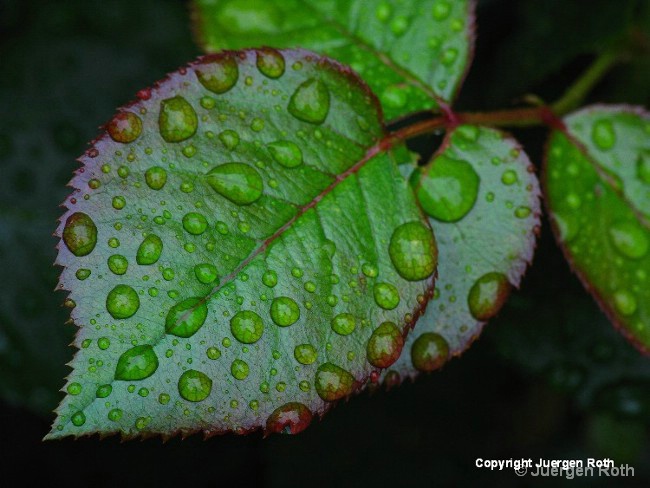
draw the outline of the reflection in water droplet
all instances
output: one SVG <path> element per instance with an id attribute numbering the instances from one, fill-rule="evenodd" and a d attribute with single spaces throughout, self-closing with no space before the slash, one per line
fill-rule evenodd
<path id="1" fill-rule="evenodd" d="M 356 321 L 354 316 L 348 313 L 342 313 L 337 315 L 332 319 L 331 323 L 331 327 L 333 331 L 340 335 L 348 335 L 353 332 L 356 327 Z"/>
<path id="2" fill-rule="evenodd" d="M 165 186 L 167 179 L 167 172 L 162 168 L 158 166 L 154 166 L 146 170 L 145 175 L 145 180 L 148 186 L 152 189 L 157 191 L 161 189 Z"/>
<path id="3" fill-rule="evenodd" d="M 141 380 L 150 377 L 158 369 L 158 359 L 151 345 L 140 345 L 127 350 L 120 357 L 116 366 L 115 377 L 116 380 L 130 381 Z"/>
<path id="4" fill-rule="evenodd" d="M 139 265 L 148 265 L 156 263 L 160 258 L 163 248 L 163 242 L 156 234 L 149 234 L 144 239 L 138 248 L 136 255 L 136 260 Z"/>
<path id="5" fill-rule="evenodd" d="M 211 62 L 207 62 L 196 68 L 196 75 L 202 85 L 207 89 L 214 93 L 221 94 L 225 93 L 234 87 L 238 80 L 239 74 L 237 62 L 232 57 L 225 55 L 219 59 Z"/>
<path id="6" fill-rule="evenodd" d="M 300 364 L 307 365 L 311 364 L 315 362 L 317 358 L 317 352 L 315 348 L 310 344 L 301 344 L 296 346 L 294 350 L 294 357 Z"/>
<path id="7" fill-rule="evenodd" d="M 231 365 L 231 373 L 234 378 L 238 380 L 244 380 L 249 374 L 249 365 L 244 361 L 239 359 L 235 359 Z"/>
<path id="8" fill-rule="evenodd" d="M 265 48 L 257 51 L 257 58 L 256 63 L 258 68 L 261 73 L 269 78 L 274 79 L 279 78 L 285 72 L 285 60 L 282 54 L 277 50 L 269 48 Z"/>
<path id="9" fill-rule="evenodd" d="M 394 285 L 387 283 L 376 283 L 373 288 L 373 293 L 375 301 L 380 307 L 387 310 L 391 310 L 397 307 L 400 301 L 399 293 L 397 289 Z"/>
<path id="10" fill-rule="evenodd" d="M 202 214 L 195 212 L 190 212 L 185 214 L 182 220 L 183 228 L 189 233 L 193 235 L 200 235 L 204 233 L 208 226 L 208 223 L 206 219 Z"/>
<path id="11" fill-rule="evenodd" d="M 180 337 L 187 338 L 192 336 L 202 327 L 206 320 L 208 311 L 205 299 L 197 297 L 192 297 L 186 299 L 171 307 L 166 317 L 165 328 L 167 333 Z"/>
<path id="12" fill-rule="evenodd" d="M 198 127 L 198 119 L 195 111 L 191 104 L 184 98 L 180 96 L 162 100 L 160 104 L 159 125 L 160 134 L 166 142 L 181 142 L 191 137 L 195 134 Z"/>
<path id="13" fill-rule="evenodd" d="M 630 221 L 625 222 L 618 222 L 612 225 L 609 229 L 609 237 L 615 248 L 623 255 L 632 259 L 639 259 L 646 255 L 650 246 L 650 243 L 646 232 L 636 222 Z"/>
<path id="14" fill-rule="evenodd" d="M 207 180 L 210 186 L 217 192 L 237 205 L 247 205 L 256 201 L 261 197 L 263 190 L 263 183 L 262 178 L 258 172 L 253 168 L 243 163 L 227 163 L 212 168 L 207 175 Z"/>
<path id="15" fill-rule="evenodd" d="M 114 319 L 125 319 L 134 315 L 139 308 L 140 304 L 139 297 L 133 288 L 127 285 L 121 284 L 116 286 L 108 293 L 106 301 L 106 309 Z"/>
<path id="16" fill-rule="evenodd" d="M 315 387 L 318 394 L 324 401 L 335 401 L 351 394 L 355 387 L 356 382 L 353 376 L 347 370 L 328 362 L 318 367 L 315 378 Z"/>
<path id="17" fill-rule="evenodd" d="M 296 402 L 290 402 L 279 407 L 273 411 L 266 421 L 266 433 L 296 434 L 308 427 L 312 419 L 312 413 L 304 404 Z"/>
<path id="18" fill-rule="evenodd" d="M 406 280 L 415 281 L 427 278 L 434 272 L 437 264 L 437 249 L 434 237 L 430 229 L 417 220 L 400 225 L 392 234 L 389 246 L 389 254 L 392 262 L 399 274 Z"/>
<path id="19" fill-rule="evenodd" d="M 195 265 L 194 270 L 195 276 L 200 283 L 207 284 L 211 284 L 215 282 L 218 277 L 218 273 L 217 268 L 213 264 L 207 263 L 204 263 Z"/>
<path id="20" fill-rule="evenodd" d="M 440 368 L 448 360 L 449 348 L 447 341 L 437 333 L 428 332 L 420 335 L 414 342 L 411 348 L 411 358 L 413 366 L 419 371 L 426 372 L 430 372 Z"/>
<path id="21" fill-rule="evenodd" d="M 289 326 L 297 322 L 300 317 L 300 310 L 296 302 L 292 299 L 288 297 L 278 297 L 273 300 L 271 307 L 271 319 L 278 325 L 284 327 Z"/>
<path id="22" fill-rule="evenodd" d="M 66 222 L 63 232 L 63 239 L 66 246 L 74 255 L 79 257 L 89 255 L 93 250 L 97 242 L 97 227 L 91 218 L 86 213 L 76 212 L 69 216 Z"/>
<path id="23" fill-rule="evenodd" d="M 503 273 L 492 272 L 484 275 L 477 280 L 473 285 L 468 295 L 468 306 L 473 317 L 481 321 L 485 321 L 494 316 L 501 308 L 505 302 L 511 290 L 511 286 L 507 278 Z"/>
<path id="24" fill-rule="evenodd" d="M 295 143 L 288 141 L 277 141 L 271 143 L 267 146 L 274 160 L 283 166 L 289 168 L 297 167 L 303 163 L 303 155 L 301 149 Z"/>
<path id="25" fill-rule="evenodd" d="M 385 368 L 392 364 L 399 358 L 404 344 L 404 340 L 400 331 L 394 323 L 390 322 L 384 322 L 374 330 L 367 344 L 367 352 L 368 362 L 376 367 Z"/>
<path id="26" fill-rule="evenodd" d="M 271 288 L 277 285 L 277 273 L 273 270 L 268 270 L 263 274 L 262 279 L 263 284 Z"/>
<path id="27" fill-rule="evenodd" d="M 142 131 L 142 121 L 137 115 L 131 112 L 121 112 L 114 117 L 108 124 L 107 129 L 110 136 L 114 141 L 121 143 L 128 143 L 132 142 L 138 138 Z"/>
<path id="28" fill-rule="evenodd" d="M 302 121 L 314 124 L 322 124 L 325 120 L 329 112 L 330 104 L 330 94 L 328 88 L 322 81 L 312 78 L 302 83 L 295 91 L 291 97 L 288 107 L 289 112 L 295 117 Z"/>
<path id="29" fill-rule="evenodd" d="M 196 370 L 188 370 L 183 373 L 179 379 L 178 384 L 178 391 L 183 399 L 193 402 L 199 402 L 205 400 L 210 395 L 212 387 L 212 380 L 205 374 Z"/>
<path id="30" fill-rule="evenodd" d="M 238 341 L 245 344 L 251 344 L 257 342 L 262 336 L 264 329 L 264 325 L 260 316 L 256 312 L 245 310 L 247 311 L 240 311 L 231 318 L 230 323 L 231 332 Z"/>

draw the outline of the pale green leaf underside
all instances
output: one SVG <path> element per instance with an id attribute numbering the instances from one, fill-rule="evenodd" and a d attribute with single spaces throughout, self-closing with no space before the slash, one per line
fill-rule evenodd
<path id="1" fill-rule="evenodd" d="M 50 437 L 95 433 L 150 434 L 245 432 L 263 427 L 268 431 L 300 431 L 314 415 L 324 413 L 334 400 L 348 396 L 378 368 L 368 362 L 368 340 L 379 325 L 390 320 L 400 335 L 417 316 L 431 293 L 435 252 L 419 255 L 394 251 L 397 234 L 433 247 L 432 236 L 393 160 L 376 145 L 384 134 L 374 98 L 360 80 L 343 67 L 304 51 L 247 51 L 205 57 L 173 74 L 142 95 L 143 100 L 123 109 L 108 126 L 108 130 L 95 143 L 71 183 L 74 188 L 57 232 L 62 238 L 57 263 L 65 266 L 60 281 L 76 305 L 71 316 L 80 328 L 74 344 L 78 349 Z M 235 163 L 240 175 L 253 176 L 244 192 L 227 192 L 233 174 L 221 171 Z M 252 318 L 253 311 L 260 319 L 255 327 L 237 333 L 236 317 Z M 197 73 L 227 74 L 210 80 L 211 92 L 197 80 Z M 170 309 L 182 302 L 186 310 L 170 316 Z M 92 226 L 82 213 L 96 225 L 96 244 L 92 246 Z M 159 257 L 155 247 L 163 243 Z"/>
<path id="2" fill-rule="evenodd" d="M 362 0 L 194 0 L 194 19 L 199 41 L 208 52 L 256 46 L 289 47 L 304 47 L 339 60 L 355 69 L 379 97 L 388 120 L 416 111 L 435 108 L 439 99 L 448 103 L 453 100 L 465 75 L 472 54 L 474 33 L 473 2 L 469 0 L 412 0 L 406 1 Z"/>
<path id="3" fill-rule="evenodd" d="M 531 163 L 516 141 L 495 129 L 464 125 L 448 134 L 442 147 L 427 166 L 417 169 L 411 181 L 426 211 L 431 213 L 430 223 L 435 233 L 439 251 L 438 275 L 434 297 L 414 329 L 408 336 L 400 359 L 383 374 L 387 384 L 440 368 L 451 357 L 460 355 L 479 335 L 486 321 L 500 310 L 512 286 L 518 287 L 527 267 L 531 263 L 540 222 L 540 188 Z M 437 204 L 429 199 L 431 189 L 437 190 Z"/>
<path id="4" fill-rule="evenodd" d="M 594 106 L 566 117 L 566 133 L 554 131 L 549 142 L 545 174 L 548 205 L 554 222 L 557 236 L 574 269 L 610 318 L 639 349 L 647 352 L 650 348 L 650 228 L 647 223 L 650 212 L 650 117 L 641 109 L 625 106 Z"/>

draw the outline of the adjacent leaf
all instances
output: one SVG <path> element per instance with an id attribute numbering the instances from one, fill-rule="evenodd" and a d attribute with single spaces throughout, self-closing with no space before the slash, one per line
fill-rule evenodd
<path id="1" fill-rule="evenodd" d="M 209 52 L 266 45 L 276 47 L 303 47 L 331 57 L 353 67 L 379 96 L 387 120 L 434 107 L 441 101 L 449 103 L 453 100 L 469 66 L 473 49 L 474 33 L 474 2 L 470 0 L 412 0 L 407 2 L 377 0 L 195 0 L 193 4 L 196 30 L 201 44 Z"/>
<path id="2" fill-rule="evenodd" d="M 547 198 L 556 236 L 573 267 L 585 286 L 594 296 L 608 316 L 627 338 L 643 351 L 648 352 L 650 343 L 650 223 L 650 117 L 642 109 L 623 106 L 593 106 L 565 118 L 566 129 L 554 131 L 549 141 L 545 173 Z"/>
<path id="3" fill-rule="evenodd" d="M 518 287 L 527 266 L 531 263 L 540 222 L 539 185 L 531 163 L 516 141 L 500 131 L 491 128 L 463 125 L 448 133 L 442 147 L 427 165 L 412 172 L 411 182 L 423 210 L 428 214 L 435 233 L 439 251 L 438 277 L 433 300 L 413 331 L 407 338 L 402 356 L 384 375 L 385 382 L 390 385 L 405 377 L 414 377 L 420 372 L 428 372 L 439 368 L 451 357 L 460 355 L 479 336 L 486 321 L 498 313 L 508 296 L 512 286 Z"/>
<path id="4" fill-rule="evenodd" d="M 417 318 L 432 292 L 436 255 L 434 238 L 390 155 L 382 150 L 384 134 L 376 100 L 351 70 L 305 51 L 263 50 L 224 53 L 202 58 L 140 94 L 141 101 L 121 109 L 81 161 L 57 234 L 62 238 L 57 262 L 64 266 L 60 285 L 71 292 L 72 318 L 81 328 L 74 342 L 79 349 L 50 438 L 93 433 L 151 434 L 245 432 L 262 427 L 268 432 L 299 432 L 334 402 L 349 395 L 380 368 L 367 348 L 377 329 L 394 328 L 400 336 Z"/>

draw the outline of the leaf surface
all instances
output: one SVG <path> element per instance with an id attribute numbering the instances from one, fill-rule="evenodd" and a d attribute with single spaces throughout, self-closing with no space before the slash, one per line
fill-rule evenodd
<path id="1" fill-rule="evenodd" d="M 650 344 L 650 231 L 650 118 L 642 109 L 625 106 L 593 106 L 572 114 L 565 119 L 565 129 L 553 131 L 549 141 L 545 173 L 547 199 L 557 239 L 576 272 L 589 292 L 593 295 L 611 320 L 641 350 L 647 352 Z"/>
<path id="2" fill-rule="evenodd" d="M 412 332 L 408 336 L 400 359 L 384 373 L 384 381 L 390 386 L 404 378 L 438 369 L 450 358 L 462 354 L 480 334 L 485 323 L 500 311 L 513 286 L 519 287 L 522 277 L 532 260 L 540 219 L 539 185 L 531 163 L 516 141 L 499 130 L 463 124 L 448 134 L 441 148 L 427 165 L 414 171 L 411 177 L 411 183 L 435 233 L 439 251 L 438 275 L 434 298 Z"/>
<path id="3" fill-rule="evenodd" d="M 196 0 L 193 5 L 196 31 L 201 45 L 209 52 L 225 49 L 238 49 L 252 46 L 303 47 L 331 57 L 349 65 L 363 77 L 379 97 L 388 120 L 416 111 L 435 108 L 440 100 L 450 104 L 456 95 L 471 60 L 474 36 L 474 2 L 469 0 L 415 0 L 404 2 L 381 0 Z"/>
<path id="4" fill-rule="evenodd" d="M 79 348 L 50 437 L 96 433 L 120 433 L 124 436 L 202 432 L 207 435 L 230 431 L 299 432 L 334 402 L 351 394 L 381 367 L 377 350 L 367 345 L 379 327 L 398 337 L 416 320 L 432 292 L 437 255 L 433 235 L 390 154 L 382 150 L 383 129 L 376 100 L 354 73 L 338 64 L 305 51 L 278 51 L 266 49 L 223 53 L 200 59 L 139 94 L 141 100 L 120 110 L 81 161 L 57 233 L 61 238 L 57 263 L 64 266 L 59 286 L 70 291 L 73 321 L 81 327 L 73 345 Z"/>

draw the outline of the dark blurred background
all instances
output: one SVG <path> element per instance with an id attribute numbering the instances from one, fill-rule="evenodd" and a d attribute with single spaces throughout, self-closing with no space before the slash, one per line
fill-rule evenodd
<path id="1" fill-rule="evenodd" d="M 649 486 L 650 475 L 650 360 L 641 356 L 611 326 L 568 269 L 545 223 L 534 263 L 522 286 L 477 342 L 462 358 L 453 360 L 439 372 L 387 392 L 365 393 L 338 407 L 299 436 L 221 436 L 205 442 L 198 436 L 182 440 L 120 443 L 118 439 L 40 442 L 49 428 L 73 351 L 68 345 L 74 330 L 62 305 L 64 295 L 53 292 L 57 279 L 53 232 L 76 160 L 104 122 L 138 91 L 201 53 L 191 36 L 187 3 L 173 0 L 57 1 L 0 0 L 0 271 L 3 275 L 0 297 L 0 485 L 27 484 L 40 477 L 55 485 L 99 487 L 188 483 L 212 486 L 473 486 Z M 635 55 L 605 78 L 595 89 L 588 102 L 650 104 L 650 2 L 643 0 L 480 0 L 476 58 L 457 106 L 467 111 L 509 107 L 531 92 L 551 102 L 593 59 L 594 53 L 632 37 Z M 579 459 L 608 457 L 635 467 L 635 478 L 517 478 L 512 471 L 484 471 L 473 466 L 477 457 L 492 459 L 523 458 Z M 514 131 L 535 163 L 540 164 L 545 134 L 543 128 Z"/>

